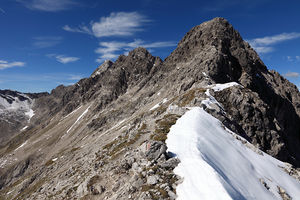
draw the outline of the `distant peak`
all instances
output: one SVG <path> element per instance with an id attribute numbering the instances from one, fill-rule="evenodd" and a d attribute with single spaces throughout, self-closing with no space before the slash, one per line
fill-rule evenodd
<path id="1" fill-rule="evenodd" d="M 110 60 L 106 60 L 97 68 L 107 68 L 109 67 L 114 63 Z"/>
<path id="2" fill-rule="evenodd" d="M 228 20 L 224 19 L 226 18 L 220 17 L 215 17 L 217 18 L 213 18 L 212 20 L 205 22 L 207 23 L 211 22 L 212 23 L 219 23 L 224 24 L 225 23 L 229 23 Z"/>
<path id="3" fill-rule="evenodd" d="M 110 60 L 106 60 L 92 73 L 91 77 L 94 77 L 100 74 L 105 71 L 113 65 L 113 62 Z"/>
<path id="4" fill-rule="evenodd" d="M 129 52 L 128 56 L 131 57 L 137 57 L 135 56 L 144 58 L 147 57 L 149 55 L 151 55 L 147 49 L 143 47 L 138 47 Z"/>

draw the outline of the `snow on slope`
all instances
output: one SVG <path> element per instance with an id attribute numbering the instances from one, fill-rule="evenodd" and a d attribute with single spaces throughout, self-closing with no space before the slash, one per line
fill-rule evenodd
<path id="1" fill-rule="evenodd" d="M 21 100 L 16 96 L 6 95 L 5 98 L 2 96 L 0 96 L 0 114 L 7 114 L 16 112 L 19 113 L 24 113 L 28 118 L 29 121 L 34 115 L 34 110 L 33 112 L 32 107 L 34 100 L 33 100 L 26 95 L 24 94 L 19 93 L 17 94 L 25 98 L 27 100 Z M 10 99 L 11 102 L 10 102 L 6 99 Z"/>
<path id="2" fill-rule="evenodd" d="M 212 106 L 215 105 L 216 105 L 223 110 L 223 108 L 219 102 L 210 94 L 209 89 L 207 89 L 205 93 L 208 98 L 207 98 L 204 100 L 202 100 L 201 104 L 203 104 L 209 108 L 210 109 L 212 109 Z"/>
<path id="3" fill-rule="evenodd" d="M 287 174 L 281 167 L 285 167 L 284 163 L 264 153 L 260 155 L 244 145 L 241 141 L 237 140 L 227 131 L 223 128 L 221 122 L 209 114 L 201 108 L 196 107 L 189 111 L 178 120 L 175 125 L 171 127 L 166 143 L 169 151 L 177 155 L 180 160 L 179 165 L 175 168 L 174 172 L 184 178 L 183 183 L 177 186 L 177 190 L 178 200 L 189 200 L 206 199 L 210 200 L 231 199 L 261 199 L 265 200 L 272 199 L 281 199 L 278 190 L 278 185 L 282 188 L 294 199 L 300 198 L 300 183 L 295 179 Z M 263 180 L 269 188 L 269 190 L 259 181 Z"/>
<path id="4" fill-rule="evenodd" d="M 164 101 L 157 103 L 159 104 L 154 105 L 150 110 L 150 111 L 154 110 L 160 106 L 168 101 L 168 99 L 166 98 L 164 99 L 162 100 Z"/>
<path id="5" fill-rule="evenodd" d="M 235 86 L 239 86 L 243 87 L 241 85 L 235 82 L 231 82 L 227 83 L 221 84 L 216 84 L 211 87 L 211 89 L 213 89 L 215 91 L 221 91 L 230 87 Z"/>
<path id="6" fill-rule="evenodd" d="M 67 131 L 68 134 L 69 132 L 80 120 L 88 111 L 90 107 L 90 105 L 77 119 L 74 123 Z"/>
<path id="7" fill-rule="evenodd" d="M 210 89 L 215 90 L 213 91 L 217 92 L 221 91 L 230 87 L 237 86 L 244 87 L 239 84 L 235 82 L 228 82 L 230 83 L 219 84 L 215 84 L 213 85 L 208 87 L 205 93 L 206 94 L 208 98 L 207 98 L 200 103 L 203 104 L 210 109 L 212 109 L 213 106 L 217 106 L 222 110 L 224 110 L 220 103 L 209 93 Z"/>

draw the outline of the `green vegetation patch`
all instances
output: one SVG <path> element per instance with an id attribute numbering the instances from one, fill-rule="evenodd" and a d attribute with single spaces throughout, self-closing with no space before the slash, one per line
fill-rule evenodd
<path id="1" fill-rule="evenodd" d="M 165 141 L 167 138 L 167 134 L 169 133 L 171 126 L 175 124 L 177 120 L 177 119 L 181 117 L 180 115 L 172 114 L 166 114 L 162 119 L 156 120 L 156 128 L 154 134 L 151 135 L 150 138 L 151 139 L 158 141 L 160 141 L 165 142 Z"/>
<path id="2" fill-rule="evenodd" d="M 180 97 L 179 102 L 180 102 L 179 105 L 181 107 L 183 107 L 191 103 L 199 93 L 203 93 L 207 90 L 203 88 L 194 88 L 196 89 L 192 89 L 186 92 L 184 95 Z"/>
<path id="3" fill-rule="evenodd" d="M 107 149 L 108 151 L 107 155 L 110 156 L 112 160 L 116 158 L 122 153 L 125 148 L 130 146 L 131 145 L 132 145 L 139 140 L 141 136 L 147 132 L 147 126 L 144 122 L 139 129 L 136 134 L 134 134 L 132 138 L 128 138 L 130 137 L 128 135 L 121 137 L 119 137 L 113 141 L 109 143 L 104 146 L 104 149 Z"/>

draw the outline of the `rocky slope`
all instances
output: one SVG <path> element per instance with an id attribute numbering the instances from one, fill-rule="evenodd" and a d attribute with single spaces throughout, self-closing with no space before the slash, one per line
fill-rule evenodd
<path id="1" fill-rule="evenodd" d="M 252 143 L 256 148 L 269 154 L 282 161 L 290 163 L 285 170 L 297 178 L 298 173 L 296 168 L 300 166 L 300 93 L 296 86 L 289 82 L 275 71 L 268 70 L 257 54 L 232 26 L 224 18 L 216 18 L 191 29 L 179 43 L 177 48 L 163 62 L 160 58 L 152 56 L 145 48 L 136 48 L 126 56 L 122 55 L 114 62 L 106 61 L 89 78 L 83 79 L 71 86 L 59 86 L 50 93 L 38 96 L 32 104 L 34 115 L 27 129 L 19 133 L 0 149 L 1 160 L 0 177 L 0 196 L 5 199 L 176 199 L 176 187 L 182 180 L 172 172 L 180 161 L 166 150 L 165 141 L 171 126 L 191 107 L 201 107 L 218 119 L 228 128 Z M 235 82 L 231 87 L 220 90 L 217 84 Z M 282 198 L 289 198 L 280 190 Z"/>

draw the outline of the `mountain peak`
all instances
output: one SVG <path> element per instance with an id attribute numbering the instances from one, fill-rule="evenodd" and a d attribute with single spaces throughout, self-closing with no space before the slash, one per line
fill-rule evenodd
<path id="1" fill-rule="evenodd" d="M 226 19 L 222 17 L 215 17 L 217 18 L 213 18 L 213 19 L 202 23 L 201 25 L 203 26 L 207 26 L 216 25 L 216 24 L 226 26 L 230 25 L 230 24 L 227 19 Z"/>
<path id="2" fill-rule="evenodd" d="M 142 47 L 138 47 L 129 52 L 128 56 L 130 57 L 134 57 L 145 58 L 149 56 L 150 55 L 152 56 L 146 48 Z"/>
<path id="3" fill-rule="evenodd" d="M 267 71 L 266 67 L 260 59 L 257 53 L 250 47 L 248 43 L 244 41 L 238 31 L 233 28 L 233 27 L 226 19 L 218 17 L 194 27 L 185 35 L 179 43 L 178 46 L 166 60 L 169 64 L 169 67 L 179 65 L 188 61 L 196 63 L 195 68 L 201 68 L 201 70 L 207 74 L 216 82 L 223 82 L 234 81 L 242 83 L 245 86 L 250 86 L 252 77 L 259 71 Z M 246 72 L 247 76 L 241 78 Z"/>
<path id="4" fill-rule="evenodd" d="M 100 74 L 105 71 L 113 65 L 113 62 L 109 60 L 106 60 L 92 73 L 91 77 L 94 77 Z"/>

